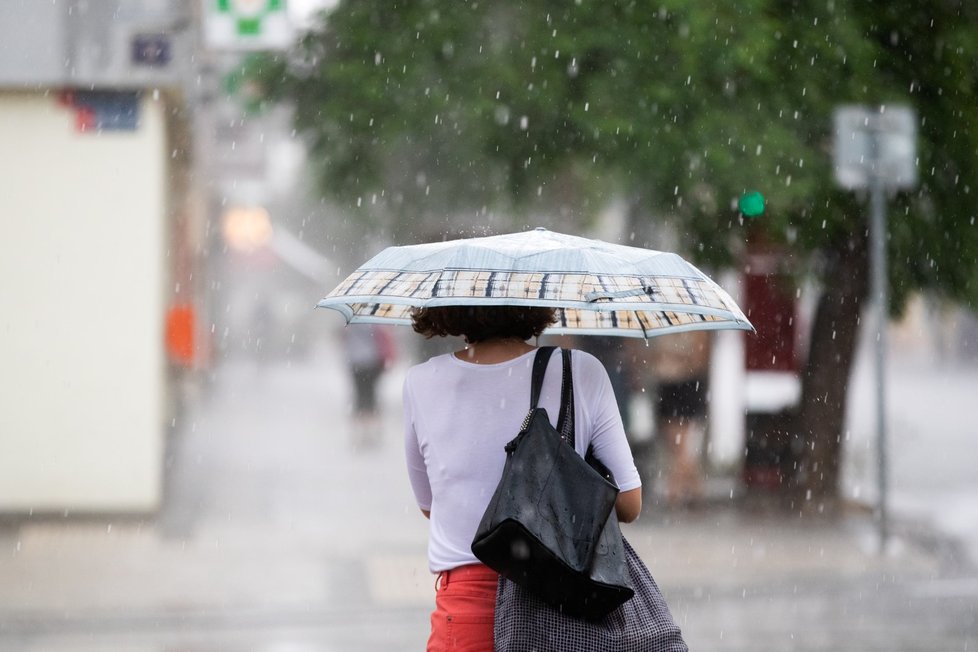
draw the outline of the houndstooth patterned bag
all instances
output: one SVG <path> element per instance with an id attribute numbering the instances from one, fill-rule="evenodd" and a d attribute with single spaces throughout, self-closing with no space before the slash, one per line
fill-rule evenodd
<path id="1" fill-rule="evenodd" d="M 635 595 L 600 621 L 593 622 L 570 617 L 549 606 L 515 583 L 500 577 L 497 592 L 494 627 L 494 650 L 500 652 L 689 652 L 679 628 L 675 623 L 662 594 L 647 568 L 629 544 L 624 540 L 625 555 L 628 573 L 635 589 Z"/>

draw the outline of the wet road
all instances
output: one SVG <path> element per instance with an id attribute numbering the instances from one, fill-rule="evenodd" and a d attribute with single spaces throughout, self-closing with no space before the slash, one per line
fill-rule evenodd
<path id="1" fill-rule="evenodd" d="M 354 446 L 348 420 L 349 390 L 338 348 L 327 343 L 305 361 L 257 363 L 244 359 L 224 364 L 175 424 L 169 454 L 166 507 L 156 519 L 33 521 L 0 530 L 0 650 L 59 652 L 110 650 L 149 652 L 265 652 L 423 650 L 433 582 L 424 565 L 426 525 L 410 497 L 399 440 L 399 376 L 394 372 L 381 388 L 386 420 L 379 446 Z M 693 650 L 978 650 L 978 578 L 935 538 L 919 537 L 909 524 L 899 531 L 893 549 L 885 558 L 876 555 L 872 519 L 858 512 L 838 522 L 802 523 L 780 514 L 754 513 L 722 505 L 694 513 L 652 513 L 625 532 L 658 578 Z"/>

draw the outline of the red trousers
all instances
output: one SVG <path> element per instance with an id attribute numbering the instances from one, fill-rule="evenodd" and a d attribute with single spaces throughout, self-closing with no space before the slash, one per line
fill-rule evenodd
<path id="1" fill-rule="evenodd" d="M 441 573 L 436 584 L 435 609 L 431 616 L 431 633 L 427 646 L 427 652 L 492 652 L 494 612 L 498 574 L 484 565 L 476 564 L 460 567 Z"/>

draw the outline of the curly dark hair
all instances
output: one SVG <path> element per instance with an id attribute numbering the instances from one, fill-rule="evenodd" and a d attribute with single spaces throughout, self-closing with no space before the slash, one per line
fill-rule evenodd
<path id="1" fill-rule="evenodd" d="M 554 308 L 530 306 L 493 305 L 470 305 L 466 306 L 447 306 L 427 308 L 415 308 L 412 312 L 412 324 L 414 331 L 428 338 L 439 336 L 463 336 L 468 343 L 475 343 L 498 338 L 518 338 L 526 340 L 539 336 L 544 330 L 556 321 L 556 312 Z"/>

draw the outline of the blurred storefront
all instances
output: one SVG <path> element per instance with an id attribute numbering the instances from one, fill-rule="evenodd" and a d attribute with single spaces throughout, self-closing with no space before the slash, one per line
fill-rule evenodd
<path id="1" fill-rule="evenodd" d="M 165 438 L 174 376 L 197 363 L 193 347 L 195 302 L 194 271 L 201 226 L 199 205 L 190 168 L 192 140 L 187 117 L 185 92 L 194 41 L 192 11 L 189 2 L 152 0 L 68 1 L 0 3 L 0 164 L 3 237 L 0 241 L 0 272 L 5 302 L 0 354 L 4 367 L 0 405 L 0 513 L 148 512 L 161 502 Z"/>

